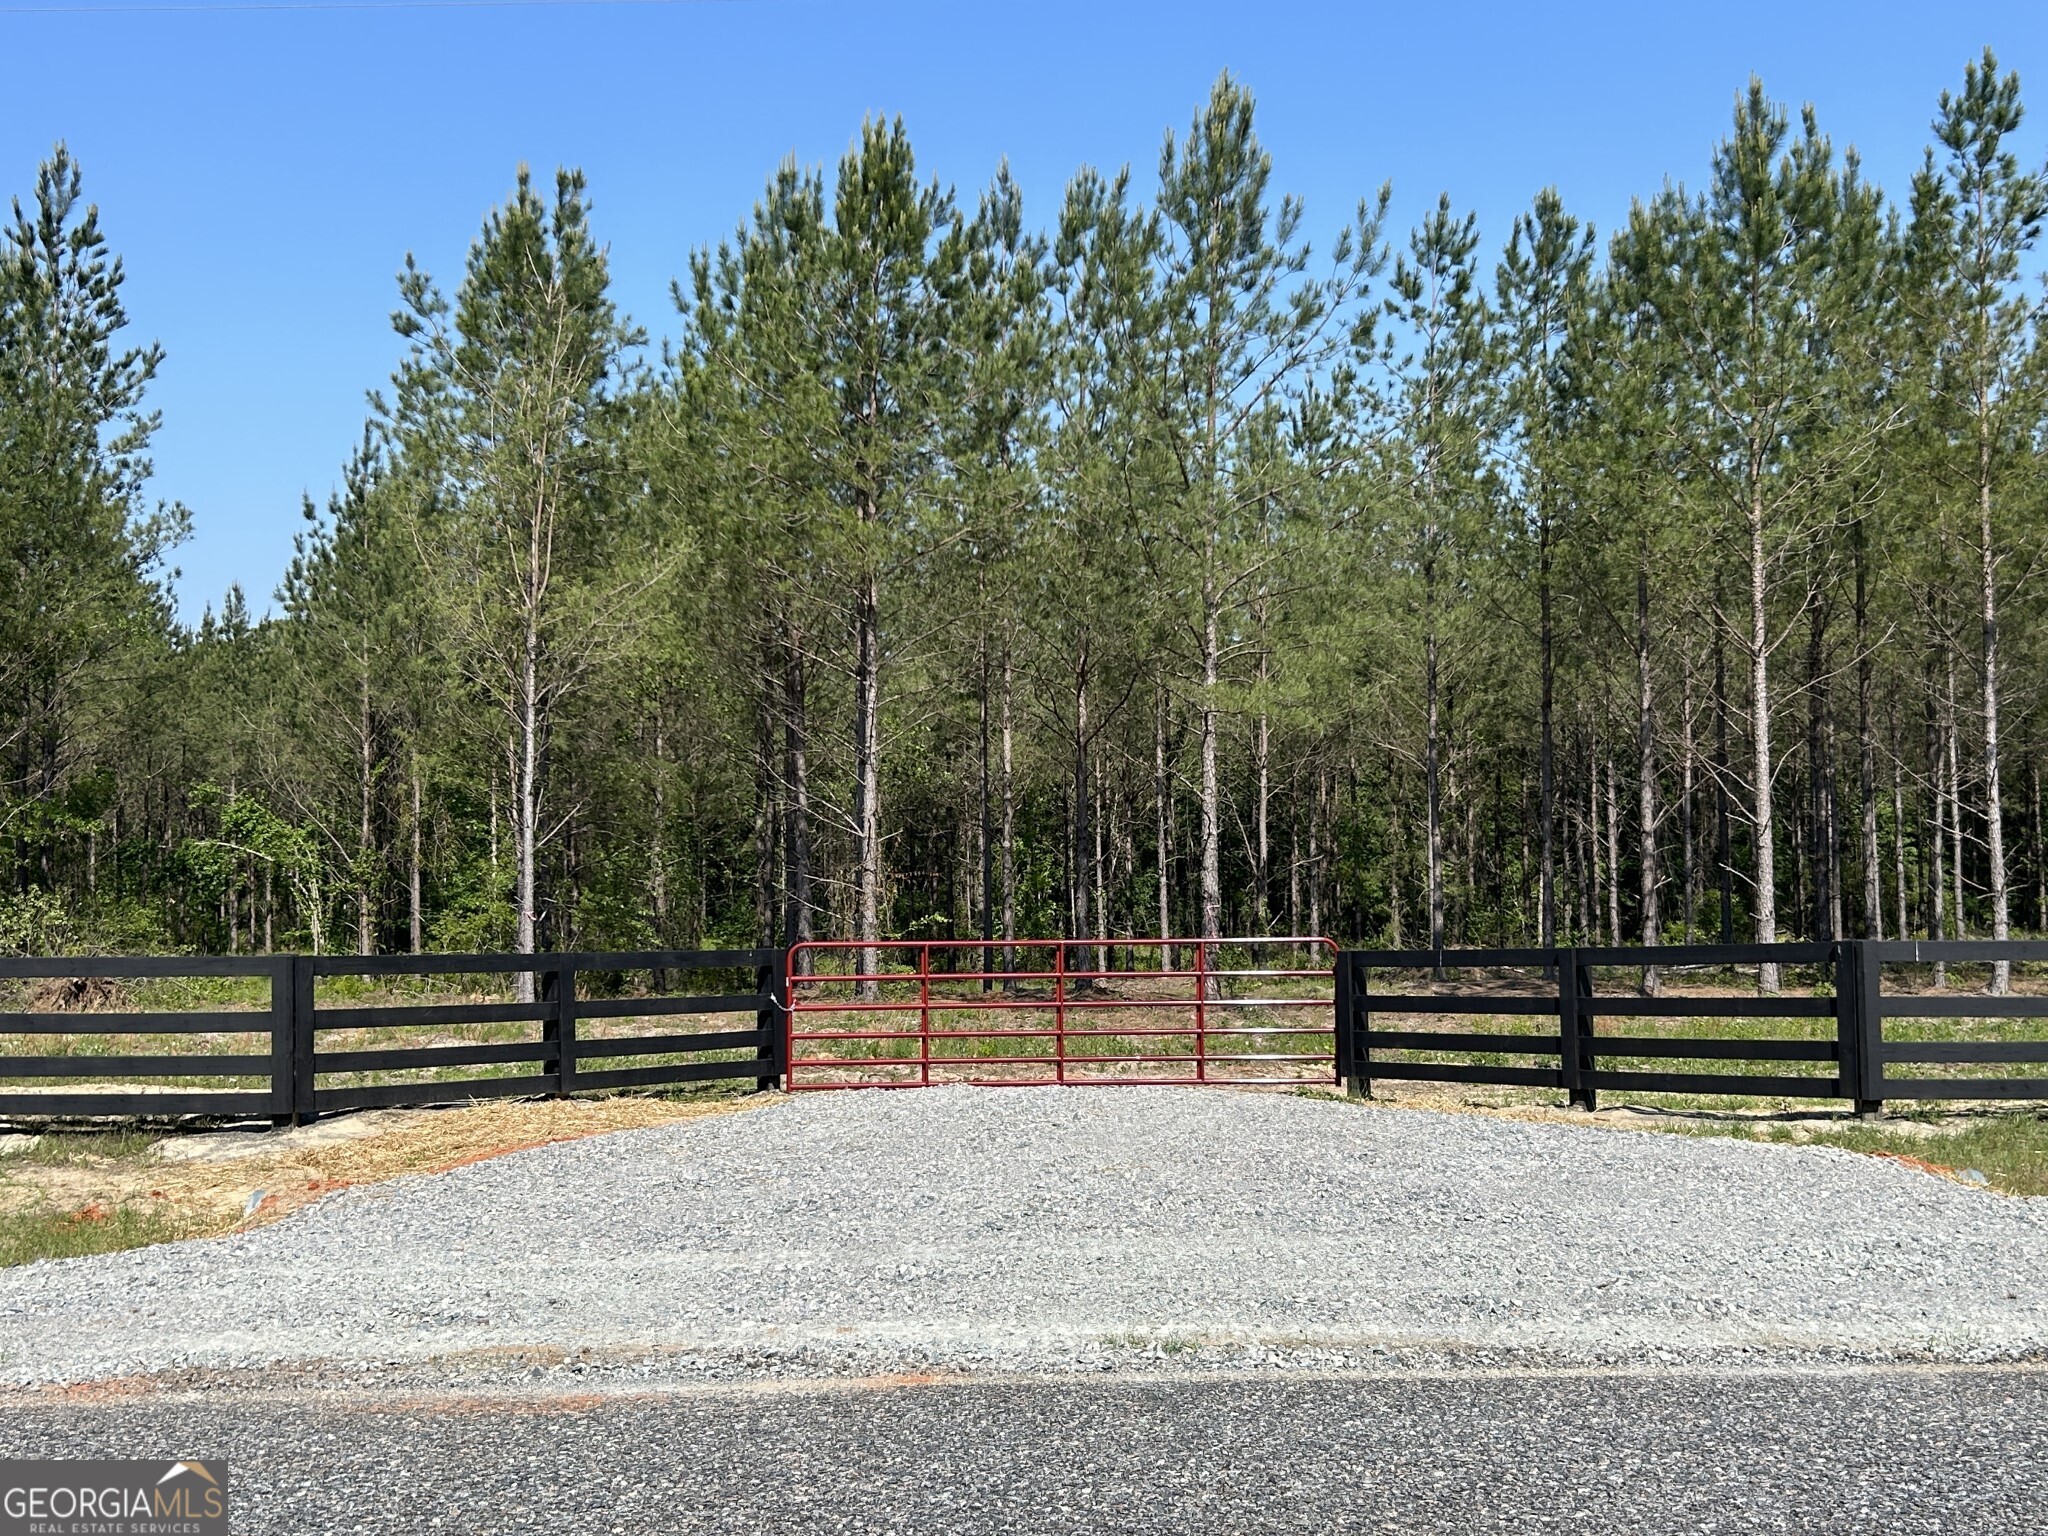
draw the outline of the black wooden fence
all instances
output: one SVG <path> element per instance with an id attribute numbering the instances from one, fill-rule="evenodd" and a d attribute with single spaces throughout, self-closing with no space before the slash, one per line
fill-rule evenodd
<path id="1" fill-rule="evenodd" d="M 287 1124 L 342 1110 L 738 1079 L 770 1088 L 786 1073 L 787 959 L 780 949 L 730 951 L 500 955 L 0 959 L 0 982 L 43 979 L 137 983 L 260 978 L 269 1006 L 112 1010 L 57 1001 L 0 1016 L 0 1037 L 65 1039 L 62 1049 L 0 1051 L 0 1117 L 265 1117 Z M 1886 989 L 1886 968 L 2048 962 L 2048 942 L 1850 942 L 1790 945 L 1339 952 L 1335 964 L 1337 1074 L 1361 1090 L 1377 1077 L 1560 1090 L 1590 1108 L 1601 1091 L 1849 1100 L 1869 1112 L 1888 1099 L 2048 1099 L 2048 1038 L 1986 1039 L 1984 1021 L 2048 1019 L 2048 995 Z M 320 977 L 512 976 L 533 974 L 535 1001 L 320 1001 Z M 1647 965 L 1664 975 L 1772 963 L 1787 974 L 1779 993 L 1643 995 L 1633 982 Z M 1825 1020 L 1825 1028 L 1767 1036 L 1602 1032 L 1602 1020 Z M 655 1034 L 607 1032 L 603 1021 L 726 1016 L 712 1028 Z M 1541 1019 L 1531 1032 L 1417 1026 L 1431 1017 Z M 124 1036 L 194 1039 L 192 1050 L 119 1053 Z M 513 1041 L 448 1039 L 452 1028 L 528 1025 Z M 655 996 L 610 996 L 621 973 L 650 972 Z M 1374 974 L 1424 972 L 1428 980 L 1385 991 Z M 432 1032 L 423 1042 L 393 1043 L 390 1032 Z M 387 1032 L 374 1045 L 350 1048 L 367 1031 Z"/>
<path id="2" fill-rule="evenodd" d="M 1886 967 L 2048 961 L 2048 942 L 1846 942 L 1784 945 L 1341 952 L 1336 965 L 1338 1073 L 1358 1092 L 1377 1078 L 1556 1089 L 1590 1109 L 1602 1089 L 1642 1093 L 1845 1099 L 1872 1113 L 1887 1099 L 2048 1099 L 2048 1072 L 1896 1076 L 1890 1066 L 1935 1063 L 1954 1068 L 2048 1065 L 2048 1040 L 1986 1040 L 1956 1033 L 1941 1041 L 1887 1037 L 1887 1020 L 2048 1019 L 2048 997 L 1956 990 L 1908 995 L 1884 990 Z M 1660 969 L 1747 967 L 1774 963 L 1809 989 L 1739 995 L 1645 995 L 1629 988 L 1646 965 Z M 1654 1019 L 1826 1019 L 1832 1028 L 1814 1035 L 1771 1038 L 1600 1032 L 1599 1020 Z M 1522 1033 L 1415 1027 L 1415 1016 L 1555 1019 L 1557 1030 Z M 1427 991 L 1407 983 L 1389 992 L 1372 985 L 1375 971 L 1427 972 Z M 1523 972 L 1512 990 L 1474 990 L 1472 972 Z M 1602 993 L 1595 974 L 1608 968 L 1625 972 Z M 1671 1062 L 1667 1068 L 1615 1065 L 1643 1061 Z"/>
<path id="3" fill-rule="evenodd" d="M 129 982 L 258 977 L 267 982 L 268 1007 L 126 1011 L 45 1009 L 0 1013 L 0 1037 L 212 1037 L 195 1049 L 144 1054 L 83 1051 L 0 1053 L 0 1117 L 263 1117 L 290 1124 L 340 1110 L 736 1079 L 772 1087 L 784 1073 L 784 952 L 763 950 L 515 955 L 0 958 L 0 981 L 44 979 Z M 514 976 L 532 973 L 536 1001 L 323 1003 L 317 999 L 319 977 Z M 747 1025 L 657 1034 L 597 1034 L 578 1027 L 593 1021 L 737 1014 L 751 1016 Z M 643 971 L 655 977 L 657 996 L 593 996 L 587 979 Z M 479 1042 L 445 1038 L 453 1026 L 537 1024 L 522 1040 Z M 350 1050 L 350 1031 L 432 1031 L 442 1038 Z M 172 1086 L 107 1087 L 108 1079 L 169 1079 Z M 70 1080 L 46 1090 L 7 1086 L 9 1080 Z M 748 990 L 712 990 L 739 978 Z M 221 1049 L 220 1036 L 244 1042 Z M 702 987 L 668 985 L 694 978 Z"/>

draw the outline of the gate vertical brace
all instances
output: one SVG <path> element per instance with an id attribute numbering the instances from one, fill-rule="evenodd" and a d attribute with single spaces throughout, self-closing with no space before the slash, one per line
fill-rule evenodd
<path id="1" fill-rule="evenodd" d="M 309 1123 L 316 1118 L 315 1035 L 315 973 L 313 956 L 295 955 L 290 958 L 291 978 L 291 998 L 292 1114 L 295 1124 Z"/>
<path id="2" fill-rule="evenodd" d="M 1353 1077 L 1349 995 L 1350 980 L 1347 954 L 1339 950 L 1332 963 L 1333 1074 L 1338 1085 L 1350 1094 Z"/>
<path id="3" fill-rule="evenodd" d="M 773 952 L 769 963 L 758 968 L 756 979 L 757 991 L 767 999 L 767 1006 L 757 1012 L 758 1043 L 756 1059 L 765 1064 L 765 1073 L 755 1079 L 756 1091 L 770 1091 L 780 1085 L 787 1071 L 789 1012 L 788 982 L 789 968 L 789 951 L 778 950 Z"/>
<path id="4" fill-rule="evenodd" d="M 1065 964 L 1065 943 L 1054 945 L 1055 1074 L 1057 1083 L 1063 1086 L 1066 1082 Z"/>
<path id="5" fill-rule="evenodd" d="M 928 943 L 920 948 L 919 975 L 920 1047 L 920 1082 L 924 1087 L 931 1084 L 931 1025 L 930 1002 L 931 948 Z"/>

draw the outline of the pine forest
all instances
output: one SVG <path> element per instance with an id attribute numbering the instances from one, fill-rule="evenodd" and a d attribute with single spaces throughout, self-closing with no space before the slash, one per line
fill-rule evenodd
<path id="1" fill-rule="evenodd" d="M 296 557 L 260 619 L 239 589 L 181 623 L 169 581 L 193 513 L 149 494 L 153 382 L 168 360 L 127 323 L 116 234 L 62 145 L 15 200 L 0 257 L 0 953 L 642 949 L 844 938 L 1321 934 L 1391 946 L 2016 936 L 2048 927 L 2042 773 L 2048 758 L 2048 314 L 2038 260 L 2048 172 L 2019 155 L 2020 85 L 1987 51 L 1926 112 L 1929 149 L 1907 186 L 1878 187 L 1818 119 L 1749 82 L 1704 160 L 1598 231 L 1546 191 L 1492 245 L 1449 194 L 1406 230 L 1367 166 L 1354 210 L 1305 209 L 1261 146 L 1247 87 L 1225 75 L 1146 172 L 1080 170 L 1054 207 L 1028 209 L 1006 166 L 963 193 L 923 175 L 902 122 L 869 120 L 835 167 L 783 163 L 726 240 L 676 257 L 671 312 L 629 318 L 613 298 L 601 217 L 578 170 L 513 175 L 458 274 L 403 267 L 391 359 L 332 498 L 305 504 Z"/>

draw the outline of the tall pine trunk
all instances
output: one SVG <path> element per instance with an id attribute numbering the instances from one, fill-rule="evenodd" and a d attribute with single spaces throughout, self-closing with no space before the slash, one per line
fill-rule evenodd
<path id="1" fill-rule="evenodd" d="M 1093 791 L 1090 783 L 1088 745 L 1091 733 L 1089 687 L 1090 652 L 1084 640 L 1075 679 L 1075 722 L 1070 839 L 1069 933 L 1075 940 L 1091 936 L 1095 919 L 1090 908 L 1095 864 Z M 1078 947 L 1070 953 L 1068 964 L 1071 969 L 1087 969 L 1087 961 Z"/>
<path id="2" fill-rule="evenodd" d="M 1270 717 L 1262 710 L 1256 721 L 1254 737 L 1254 757 L 1256 812 L 1256 868 L 1254 874 L 1254 928 L 1261 934 L 1268 932 L 1271 926 L 1270 893 L 1271 886 L 1270 841 Z M 1265 682 L 1266 663 L 1262 654 L 1259 667 L 1261 685 Z"/>
<path id="3" fill-rule="evenodd" d="M 1965 898 L 1965 874 L 1962 814 L 1961 759 L 1959 741 L 1960 726 L 1956 680 L 1956 660 L 1953 645 L 1945 645 L 1946 689 L 1943 711 L 1947 783 L 1949 800 L 1947 816 L 1951 843 L 1951 876 L 1953 883 L 1953 925 L 1955 938 L 1960 941 L 1968 937 Z"/>
<path id="4" fill-rule="evenodd" d="M 978 814 L 976 834 L 976 859 L 979 877 L 979 935 L 982 941 L 983 991 L 993 990 L 994 950 L 994 846 L 992 813 L 990 661 L 985 621 L 978 642 Z"/>
<path id="5" fill-rule="evenodd" d="M 1001 824 L 1000 829 L 1001 934 L 1005 944 L 1002 968 L 1006 973 L 1017 968 L 1014 963 L 1016 932 L 1015 791 L 1013 751 L 1014 742 L 1012 713 L 1013 665 L 1008 632 L 1006 628 L 1003 651 L 999 707 Z M 1015 984 L 1005 981 L 1006 991 Z"/>
<path id="6" fill-rule="evenodd" d="M 785 619 L 782 665 L 782 710 L 784 765 L 782 793 L 785 825 L 783 837 L 784 901 L 783 943 L 792 946 L 814 938 L 808 770 L 808 685 L 804 633 L 793 619 Z"/>
<path id="7" fill-rule="evenodd" d="M 1726 674 L 1726 634 L 1718 622 L 1714 629 L 1713 647 L 1715 730 L 1713 769 L 1715 784 L 1715 852 L 1719 906 L 1718 943 L 1734 944 L 1731 815 L 1729 785 L 1732 768 L 1729 746 L 1730 709 Z M 1721 587 L 1716 581 L 1716 609 L 1720 607 Z"/>
<path id="8" fill-rule="evenodd" d="M 1693 653 L 1688 646 L 1684 651 L 1681 756 L 1681 842 L 1683 863 L 1682 878 L 1684 910 L 1683 919 L 1683 942 L 1688 945 L 1694 943 L 1697 910 L 1700 898 L 1698 875 L 1696 811 L 1697 777 L 1696 709 Z"/>
<path id="9" fill-rule="evenodd" d="M 1808 604 L 1809 634 L 1807 653 L 1807 755 L 1809 836 L 1806 845 L 1813 876 L 1809 929 L 1811 940 L 1824 943 L 1832 938 L 1830 919 L 1834 899 L 1832 855 L 1833 843 L 1829 801 L 1831 770 L 1825 740 L 1828 697 L 1826 635 L 1827 609 L 1810 591 Z"/>
<path id="10" fill-rule="evenodd" d="M 1556 847 L 1554 707 L 1555 675 L 1550 523 L 1547 508 L 1539 513 L 1538 552 L 1539 648 L 1539 805 L 1540 847 L 1539 946 L 1549 948 L 1557 943 L 1556 900 Z"/>
<path id="11" fill-rule="evenodd" d="M 1170 789 L 1166 751 L 1167 697 L 1163 675 L 1155 688 L 1154 733 L 1154 798 L 1155 802 L 1157 930 L 1161 945 L 1161 969 L 1170 973 L 1176 968 L 1175 948 L 1167 942 L 1172 936 L 1170 871 L 1171 851 L 1169 824 Z"/>
<path id="12" fill-rule="evenodd" d="M 1873 658 L 1869 632 L 1867 585 L 1867 540 L 1864 522 L 1859 518 L 1854 527 L 1855 585 L 1855 622 L 1857 653 L 1857 698 L 1864 920 L 1862 930 L 1866 939 L 1882 941 L 1884 933 L 1876 769 L 1876 740 L 1873 713 Z"/>
<path id="13" fill-rule="evenodd" d="M 419 954 L 423 948 L 422 834 L 423 798 L 422 776 L 417 749 L 410 756 L 411 813 L 410 818 L 410 853 L 408 875 L 408 923 L 410 953 Z M 265 950 L 269 948 L 266 917 Z"/>
<path id="14" fill-rule="evenodd" d="M 368 645 L 365 641 L 359 678 L 357 723 L 359 820 L 355 876 L 357 919 L 357 954 L 366 956 L 375 953 L 374 849 L 375 741 Z"/>
<path id="15" fill-rule="evenodd" d="M 1748 647 L 1751 670 L 1751 705 L 1753 800 L 1755 919 L 1756 940 L 1760 945 L 1777 943 L 1776 862 L 1771 724 L 1770 644 L 1767 607 L 1769 574 L 1765 546 L 1765 511 L 1761 449 L 1752 448 L 1748 505 L 1750 626 Z M 1775 994 L 1780 988 L 1779 965 L 1769 961 L 1759 967 L 1759 991 Z"/>
<path id="16" fill-rule="evenodd" d="M 1439 665 L 1438 643 L 1432 605 L 1426 619 L 1425 646 L 1425 768 L 1427 891 L 1429 915 L 1429 944 L 1432 951 L 1440 954 L 1444 946 L 1445 916 L 1441 814 Z M 1433 568 L 1427 579 L 1433 588 Z"/>
<path id="17" fill-rule="evenodd" d="M 1619 947 L 1623 942 L 1619 889 L 1621 868 L 1617 774 L 1613 757 L 1609 755 L 1605 760 L 1604 797 L 1607 870 L 1608 925 L 1611 945 Z"/>
<path id="18" fill-rule="evenodd" d="M 1947 938 L 1945 917 L 1946 885 L 1945 862 L 1946 840 L 1945 818 L 1947 802 L 1939 709 L 1930 673 L 1927 709 L 1927 748 L 1929 795 L 1931 822 L 1929 841 L 1930 878 L 1928 884 L 1928 938 L 1938 944 Z M 1934 966 L 1934 987 L 1940 988 L 1946 985 L 1946 964 L 1938 959 Z"/>
<path id="19" fill-rule="evenodd" d="M 1980 401 L 1978 421 L 1977 463 L 1981 590 L 1981 627 L 1983 658 L 1984 798 L 1993 941 L 2004 942 L 2010 939 L 2010 906 L 2004 842 L 2000 773 L 2000 664 L 1995 551 L 1993 539 L 1990 417 Z M 2010 991 L 2011 963 L 2002 959 L 1995 962 L 1989 991 L 2001 995 Z"/>
<path id="20" fill-rule="evenodd" d="M 1207 963 L 1214 962 L 1213 942 L 1221 936 L 1220 825 L 1220 792 L 1217 757 L 1218 712 L 1216 706 L 1220 656 L 1220 599 L 1214 588 L 1214 577 L 1205 572 L 1203 594 L 1204 618 L 1202 666 L 1202 699 L 1200 757 L 1201 838 L 1200 865 L 1201 938 Z"/>
<path id="21" fill-rule="evenodd" d="M 543 719 L 539 687 L 540 639 L 529 609 L 515 691 L 516 702 L 513 824 L 515 876 L 515 953 L 529 955 L 536 952 L 538 933 L 537 856 L 541 807 L 540 788 Z M 520 1002 L 534 1002 L 534 973 L 525 970 L 516 975 L 516 996 Z"/>
<path id="22" fill-rule="evenodd" d="M 2037 935 L 2048 932 L 2048 833 L 2044 833 L 2042 783 L 2040 762 L 2037 756 L 2031 762 L 2033 845 L 2036 892 L 2035 928 Z M 266 925 L 266 948 L 268 929 Z"/>
<path id="23" fill-rule="evenodd" d="M 1638 818 L 1640 831 L 1639 894 L 1642 944 L 1655 947 L 1660 939 L 1657 773 L 1654 715 L 1654 688 L 1651 651 L 1648 538 L 1639 544 L 1636 602 L 1636 631 L 1638 714 Z M 1657 968 L 1649 965 L 1643 969 L 1641 989 L 1645 996 L 1656 996 L 1661 987 Z"/>
<path id="24" fill-rule="evenodd" d="M 1902 767 L 1895 725 L 1892 758 L 1892 802 L 1894 814 L 1894 838 L 1895 922 L 1892 931 L 1901 941 L 1909 936 L 1910 929 L 1907 900 L 1906 825 Z"/>
<path id="25" fill-rule="evenodd" d="M 763 655 L 755 724 L 752 846 L 754 867 L 755 930 L 760 944 L 773 944 L 781 921 L 778 898 L 778 835 L 780 816 L 777 792 L 775 724 L 777 681 L 772 650 Z M 658 717 L 656 737 L 656 823 L 650 851 L 661 874 L 660 894 L 665 935 L 668 892 L 665 855 L 667 770 L 664 738 Z"/>
<path id="26" fill-rule="evenodd" d="M 880 908 L 883 875 L 880 796 L 881 720 L 880 594 L 878 577 L 871 570 L 861 576 L 855 602 L 856 655 L 854 716 L 855 772 L 853 815 L 855 831 L 855 928 L 861 974 L 872 978 L 879 974 Z M 864 1002 L 879 998 L 879 984 L 871 979 L 858 984 L 857 997 Z M 871 504 L 863 519 L 872 523 L 878 516 Z"/>

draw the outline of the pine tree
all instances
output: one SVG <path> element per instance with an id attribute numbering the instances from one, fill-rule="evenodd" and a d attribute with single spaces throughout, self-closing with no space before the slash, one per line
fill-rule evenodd
<path id="1" fill-rule="evenodd" d="M 1325 278 L 1310 276 L 1311 249 L 1300 233 L 1303 207 L 1291 196 L 1269 205 L 1271 160 L 1254 133 L 1252 94 L 1225 73 L 1182 141 L 1169 134 L 1161 151 L 1156 327 L 1146 341 L 1153 354 L 1146 403 L 1160 451 L 1171 464 L 1154 536 L 1160 582 L 1192 599 L 1175 618 L 1182 680 L 1199 723 L 1199 938 L 1221 937 L 1223 792 L 1218 753 L 1230 672 L 1252 648 L 1237 623 L 1280 558 L 1271 520 L 1301 507 L 1295 465 L 1266 450 L 1276 439 L 1271 420 L 1344 352 L 1359 294 L 1384 259 L 1379 234 L 1387 194 L 1334 242 Z"/>
<path id="2" fill-rule="evenodd" d="M 1934 309 L 1927 321 L 1934 335 L 1929 384 L 1950 445 L 1939 461 L 1943 475 L 1969 492 L 1977 569 L 1985 830 L 1994 941 L 2009 939 L 2011 910 L 2001 780 L 2001 580 L 2014 552 L 2039 540 L 2038 519 L 2023 525 L 2006 489 L 2017 465 L 2030 457 L 2042 417 L 2045 379 L 2028 367 L 2040 306 L 2023 282 L 2022 265 L 2048 215 L 2048 171 L 2024 173 L 2009 143 L 2023 119 L 2017 74 L 1999 75 L 1996 57 L 1988 47 L 1980 63 L 1969 64 L 1960 94 L 1943 93 L 1933 131 L 1947 157 L 1932 174 L 1940 178 L 1934 194 L 1917 205 L 1913 247 L 1931 265 L 1919 285 Z M 1994 968 L 1991 991 L 2009 991 L 2010 964 L 2001 960 Z"/>
<path id="3" fill-rule="evenodd" d="M 90 835 L 98 820 L 68 798 L 79 783 L 97 702 L 118 684 L 108 670 L 167 639 L 168 600 L 159 584 L 164 557 L 189 531 L 183 507 L 147 508 L 148 449 L 159 420 L 143 403 L 164 355 L 153 345 L 122 348 L 124 268 L 109 250 L 95 207 L 84 203 L 80 168 L 61 142 L 39 169 L 32 207 L 14 201 L 12 226 L 0 230 L 0 764 L 0 825 L 12 839 L 14 888 L 51 883 L 59 850 Z"/>
<path id="4" fill-rule="evenodd" d="M 1555 189 L 1544 190 L 1528 213 L 1518 215 L 1496 275 L 1497 313 L 1505 378 L 1500 442 L 1509 463 L 1505 478 L 1517 510 L 1512 537 L 1532 547 L 1539 653 L 1538 774 L 1540 864 L 1538 943 L 1553 946 L 1557 936 L 1555 763 L 1556 621 L 1555 563 L 1558 543 L 1570 525 L 1567 453 L 1585 407 L 1582 374 L 1592 371 L 1592 359 L 1570 347 L 1574 329 L 1586 326 L 1595 232 L 1567 213 Z"/>
<path id="5" fill-rule="evenodd" d="M 1757 943 L 1778 942 L 1778 836 L 1775 800 L 1780 764 L 1774 741 L 1773 656 L 1788 636 L 1775 611 L 1790 557 L 1801 551 L 1825 507 L 1818 489 L 1851 445 L 1830 434 L 1824 327 L 1832 317 L 1818 302 L 1836 209 L 1832 152 L 1809 110 L 1795 140 L 1786 114 L 1754 79 L 1737 101 L 1732 132 L 1717 149 L 1710 192 L 1696 202 L 1673 192 L 1633 211 L 1629 235 L 1645 285 L 1661 270 L 1669 279 L 1656 285 L 1661 320 L 1702 394 L 1705 431 L 1690 443 L 1697 468 L 1718 488 L 1743 560 L 1747 614 L 1728 623 L 1749 667 L 1754 913 Z M 1764 967 L 1765 990 L 1777 988 L 1777 967 Z"/>
<path id="6" fill-rule="evenodd" d="M 1480 496 L 1478 481 L 1490 410 L 1488 311 L 1476 280 L 1477 219 L 1453 214 L 1447 194 L 1411 236 L 1407 253 L 1396 264 L 1387 311 L 1410 335 L 1412 349 L 1401 363 L 1397 397 L 1403 481 L 1394 556 L 1412 576 L 1411 616 L 1421 644 L 1426 883 L 1431 949 L 1440 950 L 1445 942 L 1444 766 L 1445 736 L 1443 712 L 1446 624 L 1463 578 L 1459 564 L 1472 548 Z"/>
<path id="7" fill-rule="evenodd" d="M 504 719 L 515 885 L 514 950 L 535 953 L 543 912 L 539 859 L 566 823 L 548 800 L 550 757 L 560 710 L 593 665 L 620 636 L 626 601 L 645 586 L 643 572 L 605 567 L 619 545 L 605 416 L 629 351 L 642 337 L 619 318 L 608 296 L 607 256 L 591 236 L 581 173 L 558 172 L 553 206 L 543 203 L 522 167 L 512 200 L 487 218 L 452 308 L 424 273 L 408 261 L 396 327 L 414 346 L 400 378 L 393 430 L 403 448 L 434 461 L 443 478 L 418 530 L 456 662 Z M 521 973 L 522 997 L 531 992 L 531 973 Z"/>

